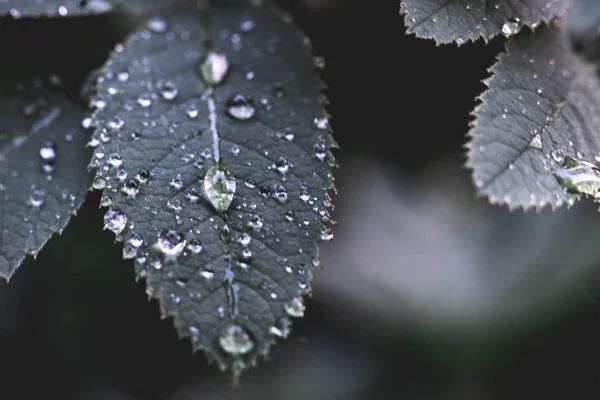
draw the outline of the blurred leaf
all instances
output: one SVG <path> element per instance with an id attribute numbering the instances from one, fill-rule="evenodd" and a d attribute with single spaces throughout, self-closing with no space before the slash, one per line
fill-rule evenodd
<path id="1" fill-rule="evenodd" d="M 569 32 L 571 37 L 575 44 L 577 49 L 587 56 L 592 60 L 598 61 L 600 57 L 600 3 L 596 0 L 577 0 L 565 16 L 565 25 Z"/>
<path id="2" fill-rule="evenodd" d="M 112 207 L 105 216 L 105 226 L 125 241 L 123 257 L 136 259 L 137 275 L 147 279 L 148 294 L 158 299 L 164 314 L 172 317 L 181 336 L 190 336 L 195 350 L 203 349 L 209 358 L 217 360 L 221 368 L 232 368 L 236 374 L 256 361 L 258 354 L 266 354 L 275 336 L 286 337 L 290 316 L 301 317 L 304 310 L 301 295 L 309 292 L 310 268 L 319 261 L 315 242 L 329 237 L 328 219 L 333 178 L 328 166 L 334 162 L 329 149 L 333 143 L 320 101 L 323 86 L 314 73 L 313 61 L 303 38 L 288 19 L 264 6 L 245 1 L 215 2 L 205 13 L 187 5 L 164 15 L 160 29 L 138 30 L 105 65 L 93 104 L 100 108 L 94 115 L 96 130 L 92 141 L 97 147 L 92 164 L 97 170 L 94 187 L 104 189 L 103 205 Z M 241 29 L 241 35 L 228 33 Z"/>
<path id="3" fill-rule="evenodd" d="M 101 14 L 113 11 L 116 8 L 122 8 L 128 12 L 134 12 L 138 13 L 160 3 L 168 3 L 170 0 L 2 0 L 0 3 L 0 15 L 9 15 L 14 18 L 29 17 L 59 17 Z"/>
<path id="4" fill-rule="evenodd" d="M 543 21 L 548 21 L 554 16 L 563 15 L 572 0 L 520 0 L 516 1 L 495 0 L 491 1 L 471 0 L 401 0 L 401 12 L 405 14 L 405 23 L 410 33 L 414 33 L 419 37 L 433 39 L 438 43 L 446 43 L 455 42 L 462 44 L 469 40 L 474 40 L 482 38 L 486 41 L 501 33 L 510 36 L 517 33 L 523 24 L 530 26 L 536 25 Z"/>
<path id="5" fill-rule="evenodd" d="M 566 202 L 572 203 L 576 197 L 568 193 L 558 182 L 553 173 L 563 165 L 567 156 L 593 161 L 600 151 L 600 85 L 594 66 L 586 64 L 575 54 L 565 30 L 553 25 L 541 27 L 536 32 L 521 35 L 508 43 L 506 53 L 499 56 L 499 60 L 491 69 L 493 75 L 487 82 L 488 89 L 481 97 L 481 103 L 474 111 L 476 119 L 470 132 L 472 140 L 469 146 L 468 164 L 473 170 L 473 178 L 481 193 L 487 196 L 491 202 L 507 204 L 511 208 L 541 207 L 547 204 L 557 207 Z"/>
<path id="6" fill-rule="evenodd" d="M 43 85 L 40 79 L 32 83 L 13 85 L 4 84 L 0 88 L 0 276 L 8 280 L 27 254 L 35 255 L 55 232 L 61 232 L 68 222 L 71 215 L 79 209 L 91 182 L 91 177 L 86 168 L 92 153 L 84 148 L 89 137 L 81 125 L 86 110 L 49 85 Z"/>

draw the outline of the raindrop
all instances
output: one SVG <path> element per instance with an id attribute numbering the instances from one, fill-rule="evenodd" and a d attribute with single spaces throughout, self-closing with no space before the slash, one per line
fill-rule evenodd
<path id="1" fill-rule="evenodd" d="M 285 187 L 281 185 L 278 185 L 274 193 L 275 198 L 281 203 L 283 203 L 287 201 L 288 196 L 287 191 Z"/>
<path id="2" fill-rule="evenodd" d="M 126 243 L 123 248 L 122 253 L 122 257 L 125 259 L 131 259 L 136 257 L 137 253 L 137 249 L 133 246 L 130 244 Z"/>
<path id="3" fill-rule="evenodd" d="M 280 318 L 277 324 L 269 328 L 269 332 L 275 336 L 282 338 L 286 338 L 288 335 L 290 331 L 289 325 L 289 321 L 285 318 Z"/>
<path id="4" fill-rule="evenodd" d="M 192 187 L 186 196 L 192 204 L 197 202 L 199 199 L 200 195 L 197 189 Z"/>
<path id="5" fill-rule="evenodd" d="M 40 156 L 44 162 L 44 163 L 51 164 L 55 162 L 57 157 L 56 147 L 54 142 L 52 141 L 46 141 L 42 147 L 39 152 Z"/>
<path id="6" fill-rule="evenodd" d="M 242 245 L 242 246 L 247 247 L 250 243 L 251 242 L 251 238 L 249 234 L 245 233 L 243 233 L 238 240 Z"/>
<path id="7" fill-rule="evenodd" d="M 238 93 L 228 98 L 225 103 L 226 109 L 227 114 L 231 117 L 237 120 L 249 120 L 255 115 L 256 111 L 251 97 L 243 94 Z"/>
<path id="8" fill-rule="evenodd" d="M 256 183 L 253 179 L 249 178 L 245 181 L 245 186 L 252 189 L 256 187 Z"/>
<path id="9" fill-rule="evenodd" d="M 195 239 L 191 239 L 187 247 L 192 253 L 197 254 L 201 252 L 202 251 L 202 247 L 198 239 L 194 238 Z"/>
<path id="10" fill-rule="evenodd" d="M 142 246 L 142 245 L 144 241 L 142 237 L 139 234 L 135 233 L 128 239 L 127 243 L 136 248 L 136 249 Z"/>
<path id="11" fill-rule="evenodd" d="M 519 32 L 522 26 L 522 24 L 519 18 L 511 18 L 504 23 L 501 29 L 502 32 L 504 36 L 508 38 L 509 37 Z"/>
<path id="12" fill-rule="evenodd" d="M 101 190 L 105 188 L 107 184 L 106 180 L 102 177 L 97 176 L 97 177 L 94 178 L 92 185 L 93 188 L 97 190 Z"/>
<path id="13" fill-rule="evenodd" d="M 177 190 L 180 190 L 183 186 L 183 180 L 181 176 L 179 175 L 177 175 L 171 180 L 170 185 Z"/>
<path id="14" fill-rule="evenodd" d="M 124 185 L 122 188 L 122 191 L 127 194 L 130 198 L 135 198 L 136 196 L 139 192 L 139 183 L 137 180 L 133 179 L 129 179 Z"/>
<path id="15" fill-rule="evenodd" d="M 259 188 L 259 193 L 262 197 L 266 198 L 270 197 L 271 193 L 270 189 L 266 186 L 261 186 L 260 190 Z"/>
<path id="16" fill-rule="evenodd" d="M 289 170 L 289 166 L 290 168 L 288 161 L 286 157 L 280 156 L 275 164 L 275 165 L 278 171 L 283 174 L 287 173 Z"/>
<path id="17" fill-rule="evenodd" d="M 151 19 L 146 23 L 146 27 L 151 31 L 155 33 L 163 33 L 167 31 L 168 26 L 166 21 L 160 18 L 156 17 L 155 17 Z"/>
<path id="18" fill-rule="evenodd" d="M 119 210 L 115 209 L 110 209 L 105 213 L 104 218 L 104 229 L 108 229 L 118 235 L 123 231 L 126 226 L 127 222 L 127 218 L 126 214 Z"/>
<path id="19" fill-rule="evenodd" d="M 261 216 L 257 215 L 253 215 L 250 220 L 247 224 L 248 226 L 257 231 L 261 229 L 264 226 L 264 222 Z"/>
<path id="20" fill-rule="evenodd" d="M 229 69 L 229 62 L 226 55 L 223 53 L 209 52 L 200 64 L 200 70 L 202 78 L 207 85 L 212 86 L 220 84 L 224 79 Z"/>
<path id="21" fill-rule="evenodd" d="M 143 107 L 145 108 L 150 106 L 151 104 L 151 96 L 147 93 L 142 93 L 137 99 L 138 104 Z"/>
<path id="22" fill-rule="evenodd" d="M 115 167 L 121 166 L 123 162 L 122 159 L 121 155 L 117 153 L 112 153 L 107 161 L 107 163 Z"/>
<path id="23" fill-rule="evenodd" d="M 287 210 L 285 214 L 285 219 L 290 222 L 292 222 L 294 219 L 294 212 L 290 210 Z"/>
<path id="24" fill-rule="evenodd" d="M 149 173 L 146 169 L 142 169 L 137 173 L 136 177 L 137 179 L 140 183 L 144 183 L 148 181 L 149 177 Z"/>
<path id="25" fill-rule="evenodd" d="M 45 198 L 45 196 L 43 192 L 39 190 L 33 190 L 30 196 L 29 200 L 29 204 L 37 208 L 41 207 L 43 205 Z"/>
<path id="26" fill-rule="evenodd" d="M 178 89 L 173 82 L 169 81 L 166 81 L 160 85 L 160 89 L 162 97 L 166 100 L 171 100 L 175 99 L 178 93 Z"/>
<path id="27" fill-rule="evenodd" d="M 244 19 L 240 24 L 240 30 L 245 33 L 251 32 L 255 27 L 255 25 L 254 21 L 249 19 Z"/>
<path id="28" fill-rule="evenodd" d="M 208 280 L 210 280 L 214 278 L 214 273 L 212 270 L 208 269 L 205 269 L 201 271 L 200 274 L 202 277 Z"/>
<path id="29" fill-rule="evenodd" d="M 101 199 L 100 205 L 103 207 L 108 207 L 112 205 L 112 198 L 108 195 L 103 195 Z"/>
<path id="30" fill-rule="evenodd" d="M 187 108 L 186 112 L 189 118 L 194 119 L 198 116 L 199 112 L 197 106 L 193 104 L 192 104 Z"/>
<path id="31" fill-rule="evenodd" d="M 218 212 L 225 212 L 229 207 L 233 199 L 236 189 L 236 182 L 231 172 L 220 165 L 216 164 L 209 169 L 204 178 L 203 184 L 205 193 L 207 198 Z"/>
<path id="32" fill-rule="evenodd" d="M 248 333 L 241 327 L 237 325 L 231 325 L 222 331 L 219 337 L 219 343 L 222 349 L 229 354 L 236 355 L 245 354 L 249 352 L 254 348 L 254 344 Z"/>
<path id="33" fill-rule="evenodd" d="M 315 127 L 320 130 L 324 130 L 328 128 L 329 124 L 329 122 L 328 118 L 322 117 L 320 118 L 315 118 L 313 122 Z"/>
<path id="34" fill-rule="evenodd" d="M 186 245 L 186 241 L 180 234 L 173 230 L 162 231 L 159 235 L 158 233 L 157 243 L 155 244 L 155 248 L 165 255 L 167 259 L 174 259 L 178 257 L 183 251 Z"/>
<path id="35" fill-rule="evenodd" d="M 284 307 L 287 314 L 293 317 L 302 317 L 304 316 L 305 306 L 303 303 L 302 298 L 298 297 L 297 297 L 291 300 L 291 302 L 287 303 Z"/>

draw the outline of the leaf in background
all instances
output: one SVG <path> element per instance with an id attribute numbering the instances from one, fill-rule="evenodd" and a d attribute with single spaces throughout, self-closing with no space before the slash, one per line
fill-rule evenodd
<path id="1" fill-rule="evenodd" d="M 501 33 L 508 36 L 518 33 L 522 25 L 536 26 L 541 21 L 548 21 L 554 16 L 563 15 L 572 0 L 518 0 L 514 1 L 494 0 L 401 0 L 401 13 L 405 14 L 405 23 L 410 33 L 414 33 L 419 37 L 433 39 L 438 43 L 446 43 L 455 42 L 462 44 L 469 40 L 475 40 L 481 37 L 486 41 Z"/>
<path id="2" fill-rule="evenodd" d="M 61 232 L 68 222 L 71 215 L 79 209 L 93 178 L 86 168 L 92 153 L 84 148 L 89 136 L 80 124 L 86 112 L 85 108 L 69 99 L 56 88 L 37 79 L 25 85 L 10 86 L 3 84 L 0 88 L 0 276 L 8 280 L 27 254 L 35 255 L 55 232 Z M 50 82 L 58 83 L 55 77 Z"/>
<path id="3" fill-rule="evenodd" d="M 98 84 L 93 145 L 98 145 L 91 165 L 97 169 L 94 187 L 104 189 L 103 205 L 110 206 L 104 225 L 124 241 L 123 257 L 134 258 L 138 276 L 147 278 L 147 294 L 158 299 L 164 314 L 172 317 L 181 336 L 190 336 L 195 350 L 202 349 L 224 369 L 229 367 L 236 374 L 256 361 L 257 355 L 266 354 L 275 337 L 286 337 L 289 327 L 288 317 L 301 317 L 304 310 L 301 296 L 310 292 L 311 266 L 318 264 L 317 241 L 331 238 L 329 212 L 331 202 L 328 190 L 334 189 L 330 167 L 335 163 L 329 149 L 334 145 L 322 105 L 323 84 L 317 78 L 306 41 L 287 18 L 254 1 L 217 1 L 202 13 L 192 6 L 174 9 L 163 18 L 165 30 L 140 29 L 108 60 Z"/>
<path id="4" fill-rule="evenodd" d="M 138 13 L 148 9 L 154 5 L 167 2 L 169 0 L 0 0 L 0 16 L 5 15 L 9 15 L 14 18 L 47 16 L 48 17 L 62 17 L 101 14 L 113 11 L 116 8 L 122 8 L 128 12 Z"/>
<path id="5" fill-rule="evenodd" d="M 567 29 L 577 49 L 591 59 L 597 62 L 600 58 L 600 3 L 596 0 L 577 0 L 565 15 L 564 22 Z"/>
<path id="6" fill-rule="evenodd" d="M 508 42 L 506 53 L 499 56 L 499 60 L 491 69 L 493 76 L 487 81 L 488 89 L 480 98 L 482 103 L 476 107 L 474 114 L 476 118 L 469 135 L 473 138 L 469 145 L 468 166 L 473 169 L 473 178 L 481 193 L 487 196 L 492 203 L 505 203 L 511 208 L 542 207 L 548 203 L 557 208 L 566 201 L 572 203 L 576 197 L 568 193 L 558 182 L 553 174 L 564 165 L 567 156 L 593 163 L 600 152 L 600 85 L 594 66 L 584 63 L 573 51 L 567 33 L 554 24 L 541 27 L 533 34 L 529 32 Z"/>

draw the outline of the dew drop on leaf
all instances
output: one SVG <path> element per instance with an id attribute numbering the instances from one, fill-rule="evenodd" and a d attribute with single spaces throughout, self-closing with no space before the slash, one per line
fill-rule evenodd
<path id="1" fill-rule="evenodd" d="M 236 183 L 235 179 L 229 170 L 217 164 L 209 169 L 204 178 L 203 184 L 205 193 L 207 198 L 216 210 L 221 213 L 226 211 L 229 207 L 234 197 L 236 189 Z"/>
<path id="2" fill-rule="evenodd" d="M 296 297 L 284 306 L 285 310 L 287 314 L 293 317 L 302 317 L 304 316 L 305 306 L 303 303 L 302 298 L 298 297 Z"/>
<path id="3" fill-rule="evenodd" d="M 508 38 L 509 37 L 519 32 L 522 26 L 522 24 L 519 18 L 511 18 L 506 21 L 503 25 L 501 29 L 502 32 L 504 36 Z"/>
<path id="4" fill-rule="evenodd" d="M 174 230 L 167 230 L 158 234 L 157 241 L 155 247 L 158 250 L 168 259 L 176 259 L 183 251 L 186 245 L 186 241 L 179 233 Z"/>
<path id="5" fill-rule="evenodd" d="M 167 31 L 168 26 L 166 21 L 160 18 L 156 17 L 154 17 L 147 21 L 146 26 L 149 30 L 155 33 L 163 33 Z"/>
<path id="6" fill-rule="evenodd" d="M 227 115 L 231 117 L 236 120 L 249 120 L 255 115 L 256 111 L 251 97 L 243 94 L 238 93 L 228 98 L 225 103 Z"/>
<path id="7" fill-rule="evenodd" d="M 165 100 L 172 100 L 176 98 L 178 94 L 178 89 L 177 87 L 173 82 L 169 81 L 165 81 L 160 85 L 160 89 L 161 95 Z"/>
<path id="8" fill-rule="evenodd" d="M 254 346 L 254 344 L 248 333 L 241 327 L 237 325 L 231 325 L 222 331 L 219 337 L 219 343 L 222 349 L 226 352 L 233 355 L 238 355 L 245 354 L 252 350 Z"/>
<path id="9" fill-rule="evenodd" d="M 31 194 L 29 200 L 29 204 L 37 208 L 41 207 L 43 205 L 45 198 L 45 196 L 43 192 L 39 190 L 35 189 L 34 189 Z"/>
<path id="10" fill-rule="evenodd" d="M 534 135 L 530 143 L 530 146 L 533 148 L 537 149 L 542 150 L 543 148 L 541 137 L 541 136 L 539 133 Z"/>
<path id="11" fill-rule="evenodd" d="M 115 209 L 110 209 L 105 213 L 104 218 L 104 229 L 108 229 L 118 235 L 125 229 L 127 222 L 127 218 L 126 214 L 119 210 Z"/>

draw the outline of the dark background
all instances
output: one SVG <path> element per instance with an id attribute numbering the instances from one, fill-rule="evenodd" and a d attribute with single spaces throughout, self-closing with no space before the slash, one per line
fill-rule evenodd
<path id="1" fill-rule="evenodd" d="M 131 262 L 122 260 L 120 246 L 113 245 L 113 234 L 101 229 L 103 211 L 98 209 L 99 195 L 90 193 L 83 209 L 61 236 L 54 237 L 35 260 L 27 259 L 8 285 L 0 282 L 0 397 L 8 399 L 33 398 L 100 399 L 492 399 L 544 397 L 597 398 L 600 386 L 597 363 L 600 352 L 600 301 L 593 291 L 598 285 L 596 260 L 579 279 L 591 282 L 577 301 L 565 300 L 548 288 L 550 308 L 504 331 L 473 335 L 457 317 L 450 331 L 421 325 L 401 312 L 390 314 L 364 302 L 366 312 L 358 311 L 329 281 L 345 268 L 332 262 L 316 273 L 315 296 L 308 301 L 306 318 L 295 322 L 292 335 L 275 348 L 269 359 L 244 376 L 237 390 L 231 387 L 231 377 L 221 373 L 200 354 L 192 354 L 189 342 L 179 341 L 170 320 L 160 320 L 156 301 L 147 302 L 143 283 L 135 283 Z M 333 130 L 342 150 L 337 153 L 339 164 L 339 238 L 324 247 L 326 261 L 348 247 L 344 226 L 352 217 L 342 207 L 358 195 L 378 197 L 361 179 L 375 179 L 360 166 L 371 165 L 377 176 L 385 175 L 391 191 L 402 200 L 404 188 L 415 193 L 432 193 L 440 200 L 456 191 L 465 194 L 459 210 L 484 209 L 493 233 L 492 244 L 511 240 L 496 230 L 496 221 L 515 217 L 504 208 L 487 206 L 483 200 L 476 201 L 468 171 L 462 167 L 466 134 L 476 96 L 485 89 L 481 81 L 503 45 L 503 39 L 466 45 L 437 47 L 432 42 L 405 35 L 397 0 L 345 0 L 327 9 L 310 9 L 298 1 L 280 1 L 314 43 L 315 53 L 325 57 L 327 67 L 319 72 L 328 86 Z M 123 37 L 125 29 L 112 29 L 116 18 L 102 17 L 31 22 L 0 19 L 1 70 L 9 72 L 59 71 L 76 82 L 104 61 L 110 48 Z M 600 243 L 598 233 L 581 237 L 578 228 L 554 231 L 553 237 Z M 389 268 L 421 268 L 399 252 Z M 573 268 L 568 254 L 556 262 L 564 269 Z M 445 173 L 456 176 L 462 185 L 445 184 Z M 600 216 L 592 211 L 586 221 L 600 225 Z M 503 256 L 501 252 L 492 256 L 501 270 Z M 399 289 L 387 297 L 410 298 Z M 384 235 L 391 247 L 402 238 Z M 373 265 L 383 262 L 375 256 L 370 259 Z"/>

